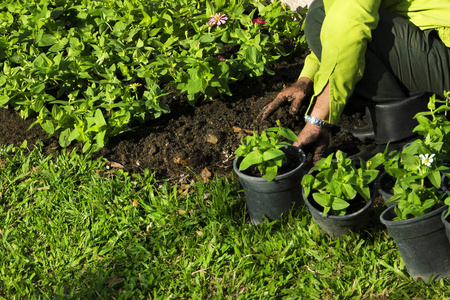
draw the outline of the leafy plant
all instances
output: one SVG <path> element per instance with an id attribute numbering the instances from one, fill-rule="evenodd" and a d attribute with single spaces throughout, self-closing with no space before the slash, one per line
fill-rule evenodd
<path id="1" fill-rule="evenodd" d="M 290 53 L 281 46 L 282 39 L 292 41 L 294 50 L 303 43 L 299 37 L 301 17 L 296 13 L 284 8 L 278 0 L 268 5 L 265 1 L 233 0 L 179 0 L 173 1 L 113 0 L 71 1 L 49 0 L 36 1 L 28 0 L 20 1 L 6 0 L 0 2 L 0 106 L 14 108 L 25 118 L 37 117 L 33 125 L 39 124 L 50 135 L 59 134 L 60 145 L 64 147 L 75 141 L 83 142 L 83 151 L 102 148 L 110 137 L 126 131 L 134 124 L 157 118 L 171 109 L 161 101 L 170 89 L 186 94 L 188 100 L 193 106 L 200 97 L 211 99 L 226 94 L 230 95 L 229 84 L 248 76 L 255 77 L 270 72 L 269 65 L 282 55 Z M 216 14 L 224 15 L 228 18 L 224 24 L 210 24 L 209 19 Z M 258 16 L 267 20 L 264 24 L 253 23 L 252 19 Z"/>
<path id="2" fill-rule="evenodd" d="M 355 199 L 359 195 L 363 197 L 367 202 L 371 197 L 369 184 L 377 177 L 379 172 L 376 168 L 383 163 L 384 159 L 381 154 L 377 154 L 366 162 L 361 158 L 359 162 L 360 166 L 356 166 L 356 161 L 348 158 L 346 153 L 339 150 L 336 153 L 336 158 L 334 158 L 334 152 L 325 158 L 320 159 L 315 166 L 311 168 L 311 173 L 304 175 L 302 179 L 302 184 L 305 196 L 308 197 L 312 192 L 312 197 L 319 205 L 323 207 L 323 215 L 325 216 L 329 213 L 340 216 L 345 215 L 350 204 L 350 201 Z"/>
<path id="3" fill-rule="evenodd" d="M 251 136 L 249 134 L 245 139 L 241 137 L 241 145 L 236 149 L 235 154 L 239 157 L 243 157 L 238 170 L 243 171 L 247 169 L 251 166 L 256 166 L 262 176 L 266 178 L 268 181 L 272 181 L 278 173 L 279 168 L 287 163 L 287 156 L 280 148 L 289 145 L 289 143 L 281 139 L 283 137 L 293 142 L 297 142 L 298 139 L 296 134 L 290 129 L 281 127 L 280 123 L 278 120 L 277 123 L 278 127 L 269 128 L 263 131 L 259 135 L 255 130 Z"/>
<path id="4" fill-rule="evenodd" d="M 415 118 L 419 123 L 414 130 L 423 137 L 414 141 L 400 151 L 395 151 L 388 154 L 384 153 L 386 159 L 384 165 L 386 172 L 396 180 L 393 189 L 393 195 L 388 201 L 392 203 L 398 203 L 395 209 L 397 217 L 393 220 L 404 220 L 424 215 L 445 202 L 450 203 L 449 196 L 441 190 L 442 176 L 448 172 L 448 162 L 450 151 L 450 123 L 447 119 L 447 113 L 450 109 L 448 102 L 449 93 L 444 91 L 446 98 L 445 100 L 438 100 L 434 95 L 430 97 L 428 105 L 429 111 L 416 114 Z"/>
<path id="5" fill-rule="evenodd" d="M 449 102 L 450 98 L 450 92 L 444 91 L 445 100 L 436 99 L 436 95 L 432 95 L 429 99 L 428 106 L 429 111 L 421 112 L 414 117 L 419 123 L 414 130 L 416 132 L 423 137 L 422 143 L 431 150 L 440 155 L 445 155 L 444 159 L 450 158 L 450 122 L 447 118 L 447 115 L 450 110 Z"/>
<path id="6" fill-rule="evenodd" d="M 393 195 L 388 202 L 398 203 L 395 209 L 397 217 L 393 220 L 404 220 L 424 215 L 443 203 L 448 196 L 440 189 L 442 181 L 442 175 L 448 168 L 436 153 L 426 148 L 420 140 L 416 140 L 402 150 L 391 152 L 385 162 L 385 171 L 396 180 L 393 189 Z"/>
<path id="7" fill-rule="evenodd" d="M 303 176 L 302 183 L 305 197 L 308 197 L 312 192 L 312 197 L 319 205 L 323 207 L 323 214 L 325 217 L 328 213 L 341 216 L 346 214 L 347 209 L 350 205 L 350 201 L 354 200 L 358 195 L 362 196 L 366 201 L 370 200 L 371 196 L 369 184 L 376 179 L 379 172 L 376 168 L 383 163 L 384 158 L 381 154 L 377 154 L 366 162 L 361 157 L 359 162 L 360 166 L 356 166 L 356 161 L 346 157 L 346 153 L 339 150 L 335 154 L 333 153 L 327 157 L 319 160 L 315 166 L 311 168 L 311 173 Z"/>

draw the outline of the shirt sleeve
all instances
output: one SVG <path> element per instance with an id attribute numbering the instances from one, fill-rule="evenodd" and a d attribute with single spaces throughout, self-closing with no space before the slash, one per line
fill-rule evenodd
<path id="1" fill-rule="evenodd" d="M 318 71 L 320 67 L 320 62 L 316 56 L 312 51 L 305 59 L 304 66 L 299 77 L 299 78 L 304 77 L 306 77 L 312 80 L 314 80 L 315 75 Z"/>
<path id="2" fill-rule="evenodd" d="M 326 16 L 323 23 L 320 37 L 322 45 L 321 61 L 319 62 L 316 56 L 308 57 L 305 63 L 306 70 L 302 71 L 303 76 L 314 76 L 314 98 L 320 94 L 328 83 L 330 84 L 330 107 L 329 122 L 332 124 L 338 124 L 343 110 L 348 99 L 353 92 L 356 83 L 361 79 L 364 72 L 365 62 L 364 60 L 367 44 L 371 39 L 371 31 L 377 26 L 379 18 L 378 12 L 381 0 L 340 0 L 330 1 L 324 0 Z"/>

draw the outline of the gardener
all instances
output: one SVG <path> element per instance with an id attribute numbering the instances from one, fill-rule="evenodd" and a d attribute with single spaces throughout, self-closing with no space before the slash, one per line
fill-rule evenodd
<path id="1" fill-rule="evenodd" d="M 387 142 L 394 143 L 411 137 L 414 124 L 410 122 L 416 112 L 425 110 L 429 95 L 434 94 L 443 98 L 443 90 L 450 91 L 450 0 L 314 0 L 308 11 L 305 23 L 305 32 L 306 40 L 312 52 L 306 58 L 304 67 L 296 83 L 279 93 L 275 100 L 266 106 L 258 117 L 264 120 L 282 105 L 289 102 L 291 115 L 298 113 L 301 105 L 311 99 L 305 118 L 306 124 L 298 136 L 299 140 L 295 145 L 310 150 L 313 154 L 313 160 L 317 161 L 327 148 L 329 140 L 329 124 L 338 125 L 343 110 L 347 102 L 364 105 L 370 108 L 376 143 L 384 146 Z M 429 94 L 417 93 L 410 92 L 423 91 Z"/>

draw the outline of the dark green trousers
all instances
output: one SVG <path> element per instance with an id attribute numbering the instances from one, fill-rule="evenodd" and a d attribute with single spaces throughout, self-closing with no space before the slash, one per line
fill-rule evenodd
<path id="1" fill-rule="evenodd" d="M 354 101 L 364 99 L 379 102 L 405 98 L 412 92 L 421 91 L 443 97 L 443 91 L 450 91 L 450 49 L 443 44 L 434 30 L 421 30 L 406 19 L 398 16 L 386 10 L 380 9 L 380 18 L 377 28 L 372 31 L 372 40 L 368 45 L 365 57 L 366 61 L 364 75 L 360 82 L 355 86 L 354 95 L 349 101 Z M 320 33 L 325 14 L 323 0 L 313 0 L 307 14 L 305 24 L 305 37 L 310 48 L 320 61 L 322 48 L 320 38 Z"/>

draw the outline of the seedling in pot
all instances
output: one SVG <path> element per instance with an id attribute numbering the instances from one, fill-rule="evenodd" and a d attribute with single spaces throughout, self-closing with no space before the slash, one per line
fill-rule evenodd
<path id="1" fill-rule="evenodd" d="M 366 162 L 360 158 L 360 166 L 356 166 L 356 161 L 346 157 L 346 154 L 339 150 L 335 154 L 333 153 L 327 157 L 322 159 L 311 169 L 312 173 L 305 175 L 302 179 L 302 185 L 304 190 L 305 198 L 311 193 L 316 203 L 323 207 L 323 216 L 330 214 L 338 216 L 346 215 L 350 203 L 359 195 L 366 201 L 370 200 L 371 196 L 369 184 L 376 179 L 379 172 L 376 168 L 383 163 L 384 159 L 381 153 L 376 155 Z"/>
<path id="2" fill-rule="evenodd" d="M 447 114 L 450 109 L 449 103 L 450 93 L 444 90 L 445 100 L 438 100 L 434 95 L 430 97 L 428 105 L 429 111 L 418 113 L 415 117 L 419 124 L 414 130 L 423 138 L 414 141 L 400 151 L 390 153 L 384 164 L 385 171 L 397 180 L 393 189 L 394 195 L 388 200 L 393 203 L 398 203 L 395 209 L 397 217 L 393 220 L 405 220 L 424 215 L 432 211 L 438 207 L 450 203 L 450 197 L 444 191 L 442 187 L 442 176 L 449 173 L 450 141 L 450 123 L 447 119 Z"/>
<path id="3" fill-rule="evenodd" d="M 442 175 L 448 172 L 448 167 L 443 162 L 443 158 L 442 153 L 435 153 L 435 149 L 420 140 L 416 140 L 402 150 L 389 153 L 389 158 L 385 159 L 384 167 L 385 171 L 396 180 L 393 190 L 393 195 L 388 202 L 398 203 L 395 210 L 397 217 L 393 220 L 405 220 L 424 215 L 430 212 L 443 204 L 448 195 L 441 190 Z"/>
<path id="4" fill-rule="evenodd" d="M 240 163 L 239 168 L 240 172 L 245 170 L 254 165 L 258 170 L 261 176 L 266 178 L 268 181 L 272 181 L 277 175 L 280 167 L 284 166 L 287 162 L 287 156 L 280 148 L 291 144 L 283 140 L 284 138 L 292 142 L 297 142 L 298 140 L 297 135 L 290 129 L 281 127 L 280 123 L 278 120 L 277 123 L 278 127 L 269 128 L 263 131 L 259 134 L 255 131 L 250 135 L 245 138 L 242 137 L 240 146 L 236 149 L 235 154 L 239 157 L 244 157 Z"/>

